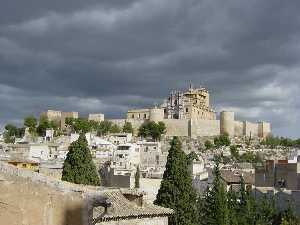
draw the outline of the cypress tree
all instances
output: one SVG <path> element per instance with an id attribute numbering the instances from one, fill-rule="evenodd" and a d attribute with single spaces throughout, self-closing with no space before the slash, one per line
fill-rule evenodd
<path id="1" fill-rule="evenodd" d="M 181 143 L 177 137 L 174 137 L 171 142 L 171 146 L 169 152 L 166 165 L 166 169 L 163 175 L 163 179 L 160 186 L 158 193 L 154 202 L 157 205 L 174 209 L 175 213 L 174 216 L 169 219 L 169 224 L 176 225 L 193 225 L 197 223 L 196 210 L 196 194 L 192 186 L 192 180 L 191 175 L 188 169 L 188 164 L 187 157 L 181 148 Z"/>
<path id="2" fill-rule="evenodd" d="M 207 205 L 206 208 L 206 213 L 205 217 L 207 225 L 229 225 L 229 212 L 227 202 L 227 195 L 222 179 L 221 181 L 221 176 L 218 161 L 214 169 L 214 180 L 212 186 L 207 192 L 205 199 Z"/>
<path id="3" fill-rule="evenodd" d="M 77 141 L 71 143 L 69 147 L 69 151 L 63 165 L 62 180 L 78 184 L 93 185 L 99 185 L 100 181 L 95 164 L 93 163 L 91 154 L 84 133 L 81 133 Z"/>
<path id="4" fill-rule="evenodd" d="M 243 176 L 241 176 L 240 179 L 239 204 L 238 216 L 239 224 L 242 225 L 247 225 L 256 224 L 256 219 L 257 215 L 256 210 L 256 201 L 251 191 L 252 190 L 246 190 L 246 187 L 245 182 Z"/>
<path id="5" fill-rule="evenodd" d="M 135 175 L 135 188 L 140 188 L 140 170 L 138 165 L 137 168 Z"/>
<path id="6" fill-rule="evenodd" d="M 232 225 L 240 225 L 238 221 L 238 208 L 239 210 L 238 200 L 236 192 L 232 190 L 232 186 L 227 194 L 227 200 L 229 215 L 229 224 Z"/>

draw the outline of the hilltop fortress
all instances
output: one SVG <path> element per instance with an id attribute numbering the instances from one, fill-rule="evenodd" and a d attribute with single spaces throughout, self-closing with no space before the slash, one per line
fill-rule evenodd
<path id="1" fill-rule="evenodd" d="M 180 91 L 175 91 L 171 92 L 168 98 L 158 107 L 128 110 L 126 119 L 119 119 L 109 120 L 118 125 L 121 126 L 126 122 L 130 122 L 136 131 L 140 125 L 147 121 L 152 121 L 157 122 L 161 121 L 165 123 L 166 127 L 166 136 L 186 136 L 194 138 L 208 136 L 216 136 L 222 134 L 227 134 L 232 137 L 236 137 L 249 136 L 263 138 L 271 134 L 271 127 L 270 123 L 261 121 L 256 123 L 245 121 L 241 121 L 235 120 L 235 113 L 230 111 L 224 111 L 220 112 L 219 120 L 217 118 L 217 114 L 210 105 L 210 99 L 208 90 L 204 88 L 193 88 L 192 86 L 187 90 L 182 92 Z"/>
<path id="2" fill-rule="evenodd" d="M 107 119 L 121 127 L 127 122 L 131 122 L 136 135 L 140 126 L 146 121 L 163 122 L 166 126 L 166 136 L 172 136 L 193 137 L 191 138 L 217 136 L 223 134 L 227 134 L 232 137 L 240 137 L 247 136 L 263 138 L 271 134 L 271 127 L 270 123 L 261 121 L 256 123 L 245 121 L 241 121 L 235 120 L 235 116 L 234 112 L 228 111 L 221 111 L 219 117 L 217 117 L 217 113 L 213 110 L 210 104 L 210 96 L 208 90 L 204 88 L 194 88 L 191 86 L 187 91 L 172 91 L 167 99 L 159 106 L 150 108 L 136 109 L 128 110 L 126 119 Z M 58 121 L 62 129 L 66 129 L 65 120 L 67 117 L 78 118 L 78 112 L 65 112 L 49 110 L 40 114 L 48 117 L 48 119 Z M 89 114 L 88 119 L 100 122 L 104 120 L 104 114 L 99 113 L 95 114 Z"/>

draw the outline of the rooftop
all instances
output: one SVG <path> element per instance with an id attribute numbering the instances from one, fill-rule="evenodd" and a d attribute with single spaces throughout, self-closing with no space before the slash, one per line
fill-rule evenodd
<path id="1" fill-rule="evenodd" d="M 164 217 L 173 214 L 173 210 L 171 209 L 165 208 L 148 203 L 144 203 L 140 206 L 134 202 L 127 199 L 121 191 L 111 191 L 103 193 L 103 195 L 111 204 L 111 206 L 107 208 L 107 212 L 105 214 L 105 207 L 99 206 L 94 208 L 93 213 L 93 219 L 95 224 L 100 222 L 114 220 L 132 219 L 136 218 L 155 217 Z"/>
<path id="2" fill-rule="evenodd" d="M 223 180 L 227 183 L 234 183 L 239 184 L 241 179 L 241 177 L 242 175 L 246 184 L 254 184 L 254 174 L 249 172 L 246 172 L 238 170 L 233 170 L 235 171 L 229 170 L 221 170 L 221 176 Z"/>

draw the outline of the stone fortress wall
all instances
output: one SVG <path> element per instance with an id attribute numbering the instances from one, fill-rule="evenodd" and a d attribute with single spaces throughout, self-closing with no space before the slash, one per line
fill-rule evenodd
<path id="1" fill-rule="evenodd" d="M 150 113 L 149 119 L 121 119 L 109 120 L 112 122 L 120 126 L 124 125 L 126 121 L 131 123 L 136 133 L 138 132 L 138 128 L 146 121 L 163 122 L 166 126 L 166 136 L 172 136 L 193 137 L 191 138 L 202 137 L 217 136 L 223 134 L 227 134 L 232 137 L 236 137 L 249 136 L 263 138 L 271 134 L 271 127 L 270 123 L 264 122 L 260 122 L 254 123 L 247 121 L 239 121 L 235 120 L 234 116 L 234 112 L 220 112 L 220 120 L 189 119 L 168 119 L 160 118 L 159 120 L 156 114 L 153 120 Z"/>
<path id="2" fill-rule="evenodd" d="M 168 98 L 163 104 L 158 107 L 128 110 L 127 119 L 115 120 L 110 120 L 120 126 L 127 121 L 132 123 L 135 133 L 143 122 L 150 121 L 158 122 L 160 121 L 164 122 L 166 126 L 166 136 L 184 136 L 193 138 L 215 136 L 223 134 L 227 134 L 232 137 L 238 137 L 247 136 L 263 138 L 267 136 L 271 133 L 271 124 L 267 122 L 259 122 L 255 123 L 247 121 L 239 121 L 235 120 L 235 113 L 228 111 L 221 111 L 219 120 L 217 119 L 217 113 L 211 108 L 208 91 L 204 88 L 192 88 L 192 86 L 185 92 L 172 92 Z"/>
<path id="3" fill-rule="evenodd" d="M 36 173 L 29 170 L 21 169 L 0 161 L 0 224 L 21 225 L 64 225 L 68 224 L 79 225 L 89 224 L 89 215 L 87 210 L 88 202 L 88 190 L 89 186 L 76 185 L 65 182 Z"/>
<path id="4" fill-rule="evenodd" d="M 235 112 L 226 111 L 220 112 L 219 121 L 217 118 L 217 114 L 210 105 L 209 92 L 204 88 L 193 88 L 191 85 L 190 88 L 184 92 L 172 91 L 167 99 L 158 107 L 128 110 L 126 119 L 108 119 L 112 122 L 122 128 L 125 122 L 129 122 L 133 125 L 135 136 L 138 132 L 138 129 L 144 122 L 149 121 L 159 122 L 160 121 L 164 122 L 166 126 L 166 136 L 177 136 L 197 138 L 198 137 L 206 137 L 215 136 L 223 134 L 227 134 L 232 137 L 238 137 L 247 136 L 263 138 L 271 134 L 271 124 L 267 122 L 259 122 L 255 123 L 247 121 L 241 121 L 235 120 Z M 65 118 L 67 117 L 78 118 L 78 112 L 65 112 L 49 110 L 42 114 L 46 115 L 51 120 L 61 119 L 61 128 L 65 128 Z M 100 122 L 104 120 L 104 114 L 98 113 L 100 114 L 90 114 L 88 119 Z"/>

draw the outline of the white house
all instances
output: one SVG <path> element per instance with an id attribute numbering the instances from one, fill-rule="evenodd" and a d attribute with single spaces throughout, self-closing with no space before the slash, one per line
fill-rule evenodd
<path id="1" fill-rule="evenodd" d="M 130 143 L 132 140 L 132 133 L 110 133 L 106 138 L 108 141 L 116 145 Z"/>
<path id="2" fill-rule="evenodd" d="M 122 144 L 117 146 L 117 150 L 114 151 L 113 160 L 113 166 L 117 168 L 124 168 L 128 169 L 132 167 L 135 167 L 140 164 L 140 147 L 136 144 L 126 143 L 128 144 Z"/>

